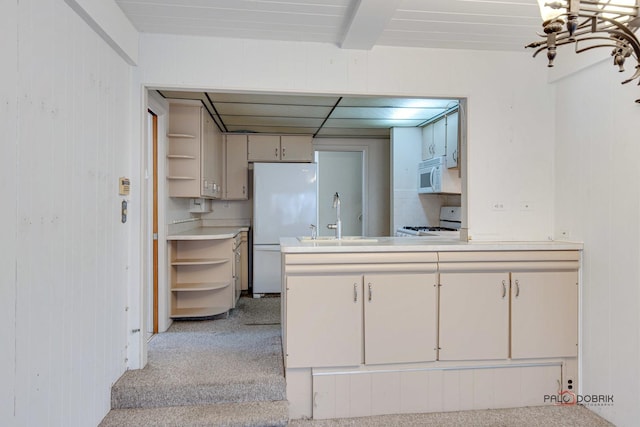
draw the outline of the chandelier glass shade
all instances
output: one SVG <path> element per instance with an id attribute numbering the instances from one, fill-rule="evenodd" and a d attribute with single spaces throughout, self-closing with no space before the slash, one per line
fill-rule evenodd
<path id="1" fill-rule="evenodd" d="M 621 73 L 625 71 L 624 65 L 628 58 L 633 58 L 635 66 L 635 71 L 632 76 L 622 81 L 623 84 L 636 80 L 640 80 L 640 44 L 634 32 L 640 27 L 639 8 L 638 0 L 572 0 L 558 1 L 538 0 L 541 15 L 544 34 L 540 34 L 542 39 L 525 47 L 535 49 L 534 57 L 543 51 L 547 51 L 548 66 L 552 68 L 557 52 L 557 47 L 573 43 L 576 54 L 596 48 L 606 47 L 611 49 L 614 64 Z"/>

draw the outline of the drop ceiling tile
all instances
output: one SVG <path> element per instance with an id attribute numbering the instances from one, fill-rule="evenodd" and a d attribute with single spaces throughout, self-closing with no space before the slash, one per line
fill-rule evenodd
<path id="1" fill-rule="evenodd" d="M 245 116 L 222 116 L 223 121 L 227 127 L 248 124 L 255 126 L 275 126 L 298 127 L 319 127 L 322 123 L 324 119 L 300 118 L 282 116 L 284 117 L 267 117 Z"/>
<path id="2" fill-rule="evenodd" d="M 228 132 L 247 133 L 266 133 L 289 134 L 307 134 L 305 135 L 314 134 L 317 130 L 317 128 L 299 127 L 267 126 L 228 126 Z"/>
<path id="3" fill-rule="evenodd" d="M 323 128 L 316 135 L 317 138 L 340 138 L 338 137 L 352 138 L 364 137 L 371 138 L 381 138 L 390 139 L 390 130 L 383 128 L 378 129 L 370 128 L 357 129 L 351 128 Z"/>
<path id="4" fill-rule="evenodd" d="M 230 103 L 264 104 L 285 105 L 307 105 L 324 106 L 333 107 L 340 97 L 334 96 L 329 97 L 325 96 L 299 95 L 258 94 L 228 93 L 208 93 L 210 99 L 215 103 L 221 102 Z"/>
<path id="5" fill-rule="evenodd" d="M 337 107 L 331 115 L 331 118 L 339 119 L 406 119 L 427 120 L 445 111 L 445 108 L 423 108 L 401 107 Z"/>
<path id="6" fill-rule="evenodd" d="M 420 125 L 425 120 L 419 119 L 396 120 L 390 119 L 328 119 L 324 126 L 328 127 L 339 128 L 381 128 L 402 127 L 411 127 Z"/>
<path id="7" fill-rule="evenodd" d="M 331 107 L 323 106 L 297 105 L 273 104 L 258 104 L 214 102 L 217 112 L 223 116 L 253 116 L 257 117 L 261 116 L 276 117 L 298 117 L 319 118 L 323 119 L 331 112 Z"/>
<path id="8" fill-rule="evenodd" d="M 362 107 L 366 106 L 373 107 L 403 107 L 426 108 L 447 108 L 457 104 L 459 100 L 451 99 L 429 98 L 409 98 L 387 97 L 343 97 L 338 105 L 340 107 L 350 107 L 348 106 Z"/>

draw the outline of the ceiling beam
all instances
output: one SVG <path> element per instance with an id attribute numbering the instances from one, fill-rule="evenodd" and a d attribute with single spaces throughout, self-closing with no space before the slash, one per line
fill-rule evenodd
<path id="1" fill-rule="evenodd" d="M 354 7 L 350 22 L 346 30 L 341 44 L 341 48 L 348 49 L 359 49 L 370 50 L 375 44 L 391 19 L 397 8 L 401 0 L 356 0 L 357 4 Z"/>

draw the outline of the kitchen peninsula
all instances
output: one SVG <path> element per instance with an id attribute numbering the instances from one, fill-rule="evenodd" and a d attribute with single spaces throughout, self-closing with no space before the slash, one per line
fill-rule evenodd
<path id="1" fill-rule="evenodd" d="M 290 417 L 337 418 L 396 413 L 448 411 L 542 405 L 551 401 L 544 396 L 573 396 L 578 390 L 578 284 L 582 244 L 566 242 L 464 242 L 449 240 L 380 237 L 318 240 L 290 238 L 281 239 L 283 277 L 282 302 L 283 343 Z"/>

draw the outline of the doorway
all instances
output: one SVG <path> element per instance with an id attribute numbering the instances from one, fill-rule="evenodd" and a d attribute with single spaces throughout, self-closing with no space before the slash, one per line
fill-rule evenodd
<path id="1" fill-rule="evenodd" d="M 364 167 L 363 163 L 364 151 L 315 151 L 315 160 L 318 165 L 318 235 L 323 236 L 333 235 L 335 231 L 327 228 L 327 224 L 332 224 L 336 222 L 336 209 L 332 206 L 335 193 L 339 193 L 343 236 L 358 236 L 365 235 L 364 223 L 363 178 Z"/>
<path id="2" fill-rule="evenodd" d="M 148 146 L 151 147 L 151 158 L 149 161 L 152 171 L 151 191 L 149 192 L 151 211 L 151 229 L 146 234 L 151 241 L 150 243 L 151 249 L 150 253 L 151 259 L 147 264 L 149 269 L 147 277 L 148 277 L 145 293 L 147 319 L 145 323 L 146 325 L 145 336 L 148 341 L 153 335 L 158 333 L 158 251 L 158 171 L 158 117 L 152 110 L 147 110 L 147 124 Z"/>

